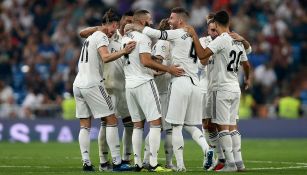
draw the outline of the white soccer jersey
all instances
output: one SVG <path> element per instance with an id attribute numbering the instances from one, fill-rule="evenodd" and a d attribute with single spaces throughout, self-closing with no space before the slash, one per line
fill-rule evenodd
<path id="1" fill-rule="evenodd" d="M 167 65 L 167 66 L 171 64 L 170 49 L 170 45 L 169 41 L 162 40 L 158 40 L 156 44 L 153 47 L 152 51 L 152 55 L 156 56 L 160 56 L 163 57 L 163 63 L 161 64 Z M 169 73 L 165 73 L 165 74 L 158 76 L 155 77 L 155 81 L 159 92 L 161 94 L 166 94 L 168 90 L 168 86 L 171 79 L 171 75 Z"/>
<path id="2" fill-rule="evenodd" d="M 109 44 L 108 38 L 104 33 L 100 31 L 96 31 L 91 35 L 84 41 L 79 60 L 78 67 L 78 73 L 73 84 L 75 86 L 81 88 L 88 88 L 92 87 L 96 85 L 100 85 L 102 81 L 103 73 L 103 63 L 98 51 L 99 48 L 103 46 L 108 46 Z"/>
<path id="3" fill-rule="evenodd" d="M 153 73 L 152 69 L 147 68 L 141 63 L 140 56 L 141 53 L 147 53 L 151 54 L 151 45 L 152 43 L 149 37 L 139 32 L 134 31 L 129 33 L 128 33 L 123 37 L 122 42 L 122 47 L 124 47 L 128 42 L 132 41 L 136 41 L 137 43 L 135 49 L 129 54 L 122 57 L 124 60 L 124 68 L 126 83 L 126 88 L 134 88 L 153 79 Z"/>
<path id="4" fill-rule="evenodd" d="M 240 89 L 238 81 L 238 77 L 237 73 L 241 61 L 247 61 L 247 56 L 243 44 L 239 42 L 233 40 L 228 33 L 223 33 L 219 36 L 208 45 L 208 47 L 213 53 L 213 68 L 212 73 L 209 69 L 210 74 L 209 87 L 210 90 L 215 91 L 221 90 L 225 91 L 234 92 L 240 92 Z"/>
<path id="5" fill-rule="evenodd" d="M 207 66 L 205 66 L 200 63 L 200 60 L 198 60 L 198 62 L 200 73 L 200 86 L 202 93 L 207 93 L 208 87 L 208 79 Z M 209 44 L 212 40 L 211 36 L 205 36 L 207 37 L 203 37 L 199 39 L 201 46 L 205 49 Z M 212 59 L 212 57 L 209 58 Z"/>
<path id="6" fill-rule="evenodd" d="M 124 69 L 123 59 L 119 58 L 111 62 L 104 64 L 104 72 L 105 85 L 107 89 L 114 89 L 123 90 L 125 87 L 125 77 L 123 67 Z M 117 31 L 110 39 L 110 43 L 108 47 L 110 53 L 116 52 L 120 50 L 121 49 L 121 45 L 122 37 L 118 29 Z"/>
<path id="7" fill-rule="evenodd" d="M 151 27 L 145 27 L 143 31 L 143 33 L 153 38 L 159 39 L 166 40 L 170 41 L 172 49 L 171 52 L 172 64 L 179 65 L 183 68 L 185 72 L 185 76 L 191 77 L 193 79 L 193 83 L 198 86 L 199 86 L 199 79 L 197 74 L 198 72 L 197 56 L 194 47 L 193 41 L 192 39 L 187 32 L 183 29 L 170 30 L 162 31 L 150 28 Z"/>

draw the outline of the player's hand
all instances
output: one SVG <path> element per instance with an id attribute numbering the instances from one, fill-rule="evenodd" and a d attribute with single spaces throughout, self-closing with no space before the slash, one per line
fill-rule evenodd
<path id="1" fill-rule="evenodd" d="M 244 83 L 244 89 L 247 90 L 252 86 L 252 84 L 251 79 L 247 79 L 247 81 L 245 78 Z"/>
<path id="2" fill-rule="evenodd" d="M 124 49 L 124 53 L 126 54 L 130 54 L 135 47 L 136 46 L 136 42 L 135 41 L 131 41 L 127 43 Z"/>
<path id="3" fill-rule="evenodd" d="M 195 29 L 190 25 L 186 25 L 184 28 L 184 29 L 191 37 L 196 36 L 197 36 Z"/>
<path id="4" fill-rule="evenodd" d="M 241 42 L 245 40 L 242 36 L 235 32 L 230 32 L 229 35 L 235 40 Z"/>
<path id="5" fill-rule="evenodd" d="M 183 69 L 178 66 L 180 65 L 172 65 L 170 66 L 169 67 L 169 71 L 168 72 L 173 75 L 178 77 L 181 76 L 185 73 Z"/>

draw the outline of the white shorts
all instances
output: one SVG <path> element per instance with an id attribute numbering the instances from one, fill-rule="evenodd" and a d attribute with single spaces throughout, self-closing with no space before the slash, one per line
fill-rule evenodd
<path id="1" fill-rule="evenodd" d="M 183 125 L 183 124 L 190 125 L 199 125 L 202 123 L 201 108 L 201 100 L 202 102 L 201 95 L 201 91 L 199 87 L 194 85 L 190 77 L 183 76 L 181 77 L 174 77 L 170 85 L 169 96 L 170 96 L 168 109 L 166 117 L 166 121 L 172 124 Z"/>
<path id="2" fill-rule="evenodd" d="M 107 89 L 112 99 L 113 104 L 115 109 L 115 112 L 116 116 L 122 118 L 122 119 L 130 116 L 129 110 L 128 109 L 126 97 L 125 90 L 119 90 L 111 89 L 113 90 Z"/>
<path id="3" fill-rule="evenodd" d="M 207 93 L 202 93 L 202 119 L 206 119 L 210 117 L 207 116 L 207 111 L 206 113 L 207 107 Z"/>
<path id="4" fill-rule="evenodd" d="M 162 117 L 161 110 L 161 106 L 160 102 L 159 95 L 155 82 L 152 80 L 149 81 L 141 85 L 134 88 L 126 88 L 126 97 L 129 111 L 133 122 L 137 122 L 145 120 L 150 121 L 156 120 Z"/>
<path id="5" fill-rule="evenodd" d="M 162 126 L 163 130 L 167 130 L 172 129 L 172 128 L 171 124 L 165 121 L 167 112 L 168 104 L 169 100 L 168 98 L 168 94 L 166 93 L 162 94 L 160 94 L 161 109 L 162 113 Z"/>
<path id="6" fill-rule="evenodd" d="M 210 102 L 208 101 L 208 110 L 210 107 L 210 110 L 208 111 L 212 118 L 211 120 L 213 124 L 214 123 L 221 125 L 236 125 L 236 121 L 238 118 L 239 107 L 240 101 L 240 92 L 217 91 L 216 91 L 213 91 L 211 95 L 209 95 L 209 98 Z"/>
<path id="7" fill-rule="evenodd" d="M 76 117 L 79 118 L 88 118 L 92 116 L 95 118 L 100 118 L 108 116 L 112 114 L 114 114 L 114 109 L 111 98 L 105 90 L 103 85 L 99 85 L 89 88 L 79 88 L 74 86 L 73 89 L 75 99 L 76 103 Z"/>

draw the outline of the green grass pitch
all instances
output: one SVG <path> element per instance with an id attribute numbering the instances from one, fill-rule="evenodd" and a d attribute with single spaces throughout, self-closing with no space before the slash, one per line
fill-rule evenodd
<path id="1" fill-rule="evenodd" d="M 186 174 L 237 174 L 241 175 L 246 174 L 252 175 L 257 174 L 307 174 L 307 139 L 290 139 L 284 140 L 244 139 L 242 149 L 247 170 L 246 172 L 234 173 L 228 173 L 206 172 L 202 171 L 202 155 L 201 150 L 194 141 L 189 140 L 185 142 L 184 158 L 187 170 Z M 6 175 L 19 174 L 39 175 L 56 174 L 66 174 L 73 175 L 84 174 L 81 170 L 81 161 L 78 143 L 61 144 L 59 143 L 31 143 L 27 144 L 17 143 L 0 142 L 0 174 Z M 97 142 L 91 142 L 91 157 L 94 165 L 96 165 L 96 171 L 98 168 L 98 157 Z M 164 164 L 163 153 L 163 146 L 161 146 L 160 163 Z M 90 174 L 117 174 L 119 173 L 103 173 L 98 171 Z M 139 173 L 125 172 L 120 174 L 147 174 L 149 173 Z"/>

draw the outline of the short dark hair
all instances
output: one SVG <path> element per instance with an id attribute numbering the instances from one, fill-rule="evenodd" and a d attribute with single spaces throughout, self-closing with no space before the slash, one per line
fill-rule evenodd
<path id="1" fill-rule="evenodd" d="M 126 12 L 121 16 L 133 16 L 134 14 L 135 13 L 131 10 L 130 10 Z"/>
<path id="2" fill-rule="evenodd" d="M 176 7 L 172 9 L 171 12 L 174 13 L 183 15 L 187 18 L 190 16 L 188 10 L 187 12 L 184 8 L 180 7 Z"/>
<path id="3" fill-rule="evenodd" d="M 120 20 L 120 18 L 118 14 L 116 13 L 111 9 L 110 9 L 106 12 L 105 13 L 102 19 L 102 24 L 107 24 L 113 22 L 119 22 Z"/>
<path id="4" fill-rule="evenodd" d="M 223 10 L 221 11 L 220 11 L 215 14 L 213 20 L 214 18 L 214 21 L 224 26 L 227 26 L 229 23 L 229 16 L 227 12 Z"/>
<path id="5" fill-rule="evenodd" d="M 214 18 L 215 14 L 214 13 L 210 13 L 206 18 L 206 21 L 207 25 L 208 25 L 214 22 Z"/>

